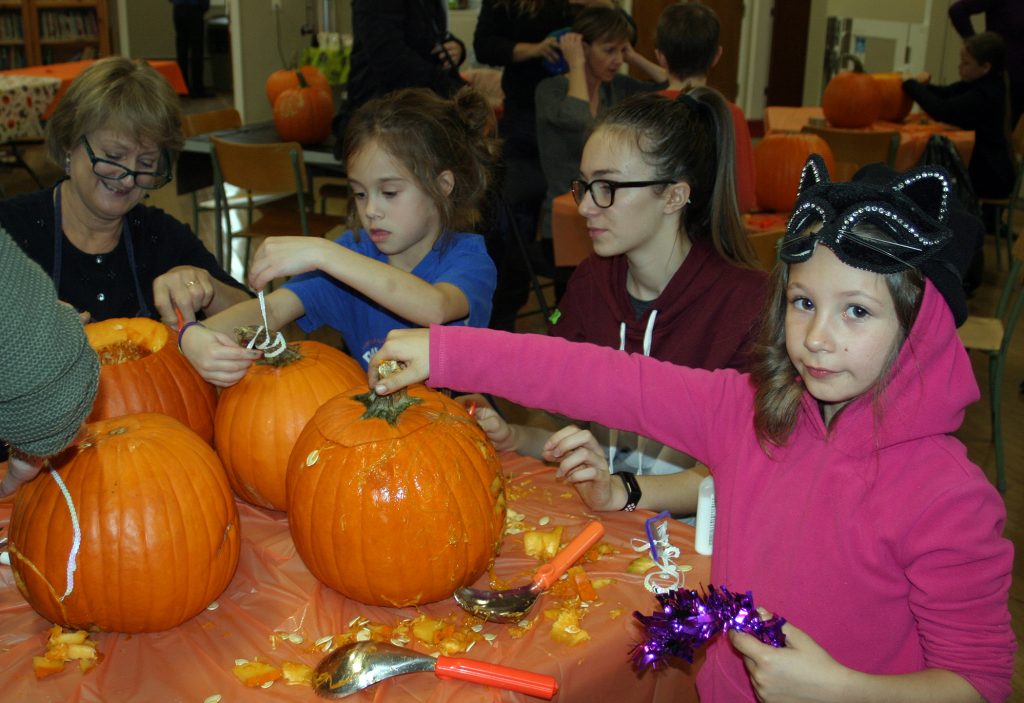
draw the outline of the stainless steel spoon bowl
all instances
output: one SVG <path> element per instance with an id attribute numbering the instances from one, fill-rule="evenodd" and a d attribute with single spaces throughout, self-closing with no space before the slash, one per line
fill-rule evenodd
<path id="1" fill-rule="evenodd" d="M 462 680 L 501 688 L 548 700 L 552 699 L 558 688 L 557 681 L 552 677 L 475 660 L 441 656 L 436 658 L 390 644 L 367 641 L 343 645 L 326 656 L 317 667 L 314 677 L 314 689 L 319 696 L 327 698 L 344 698 L 391 677 L 405 674 L 432 671 L 438 678 Z"/>
<path id="2" fill-rule="evenodd" d="M 515 622 L 523 618 L 532 608 L 540 594 L 547 589 L 558 579 L 594 544 L 602 537 L 605 531 L 603 524 L 592 520 L 586 527 L 557 554 L 552 561 L 540 567 L 534 575 L 531 583 L 521 587 L 501 591 L 485 590 L 465 587 L 457 589 L 454 594 L 454 598 L 461 607 L 479 617 L 494 622 Z"/>

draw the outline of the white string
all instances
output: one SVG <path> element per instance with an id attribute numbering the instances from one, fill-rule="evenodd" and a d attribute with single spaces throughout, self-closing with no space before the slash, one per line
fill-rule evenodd
<path id="1" fill-rule="evenodd" d="M 276 336 L 271 340 L 265 302 L 263 289 L 258 292 L 258 298 L 263 324 L 257 329 L 256 333 L 246 346 L 250 349 L 255 348 L 264 351 L 264 358 L 272 358 L 284 352 L 287 348 L 287 343 L 280 331 L 277 332 Z M 257 343 L 261 333 L 265 336 L 262 342 Z"/>
<path id="2" fill-rule="evenodd" d="M 681 554 L 680 549 L 670 543 L 668 535 L 668 525 L 663 521 L 656 528 L 658 537 L 656 538 L 658 558 L 655 562 L 660 569 L 647 572 L 644 581 L 644 586 L 650 592 L 658 594 L 682 588 L 684 584 L 685 574 L 675 563 L 675 559 Z M 647 540 L 640 538 L 632 538 L 630 547 L 637 552 L 650 552 L 650 544 Z"/>
<path id="3" fill-rule="evenodd" d="M 63 495 L 70 514 L 73 531 L 73 541 L 68 560 L 66 576 L 66 590 L 59 600 L 63 601 L 74 591 L 74 574 L 77 568 L 77 557 L 81 544 L 82 535 L 76 510 L 69 491 L 56 470 L 49 468 L 50 475 L 54 479 Z"/>

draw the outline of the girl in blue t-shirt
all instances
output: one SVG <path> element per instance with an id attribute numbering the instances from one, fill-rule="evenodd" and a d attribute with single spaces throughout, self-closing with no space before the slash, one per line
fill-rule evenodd
<path id="1" fill-rule="evenodd" d="M 361 226 L 334 241 L 300 236 L 268 238 L 256 253 L 250 267 L 249 284 L 258 291 L 278 277 L 296 276 L 266 297 L 266 320 L 273 331 L 295 320 L 307 333 L 325 325 L 340 332 L 351 354 L 365 366 L 391 329 L 445 323 L 487 326 L 497 274 L 480 235 L 461 232 L 476 220 L 497 150 L 493 134 L 493 113 L 480 95 L 467 88 L 448 101 L 424 89 L 407 89 L 367 102 L 352 116 L 345 133 L 344 159 Z M 241 347 L 232 336 L 234 328 L 263 323 L 258 299 L 236 305 L 198 324 L 181 328 L 180 348 L 205 379 L 221 387 L 237 383 L 262 352 Z"/>

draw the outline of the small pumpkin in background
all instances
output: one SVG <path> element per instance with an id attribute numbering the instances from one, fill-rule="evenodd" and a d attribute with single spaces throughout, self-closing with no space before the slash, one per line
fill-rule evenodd
<path id="1" fill-rule="evenodd" d="M 339 350 L 315 341 L 299 341 L 288 344 L 288 349 L 277 356 L 263 359 L 252 365 L 240 382 L 221 391 L 215 417 L 216 447 L 234 492 L 245 501 L 263 507 L 278 510 L 286 510 L 286 480 L 288 459 L 296 438 L 321 404 L 332 397 L 361 383 L 366 384 L 366 373 L 356 361 Z"/>
<path id="2" fill-rule="evenodd" d="M 891 122 L 900 123 L 904 121 L 909 114 L 913 106 L 913 100 L 903 91 L 903 78 L 902 73 L 875 73 L 869 74 L 875 81 L 880 93 L 881 102 L 879 119 Z"/>
<path id="3" fill-rule="evenodd" d="M 855 128 L 866 127 L 877 121 L 881 113 L 882 97 L 878 84 L 869 74 L 863 72 L 863 66 L 855 56 L 845 55 L 840 60 L 840 65 L 852 60 L 854 69 L 837 73 L 827 84 L 822 97 L 822 110 L 827 121 L 834 127 L 847 128 Z"/>
<path id="4" fill-rule="evenodd" d="M 365 604 L 398 607 L 412 606 L 449 598 L 456 588 L 473 583 L 491 564 L 502 542 L 506 507 L 503 476 L 494 448 L 460 403 L 419 384 L 384 398 L 357 387 L 326 402 L 303 429 L 289 459 L 287 482 L 289 525 L 297 552 L 317 579 L 348 597 Z"/>
<path id="5" fill-rule="evenodd" d="M 321 143 L 329 137 L 334 113 L 333 100 L 329 87 L 324 88 L 310 84 L 303 73 L 297 73 L 298 86 L 281 91 L 273 101 L 272 115 L 277 133 L 285 141 L 294 141 L 304 145 Z"/>
<path id="6" fill-rule="evenodd" d="M 9 550 L 16 586 L 32 607 L 45 619 L 71 629 L 94 629 L 132 633 L 160 631 L 176 627 L 205 609 L 228 585 L 235 572 L 240 552 L 239 516 L 220 462 L 212 448 L 176 419 L 147 412 L 88 423 L 83 440 L 54 460 L 55 472 L 68 492 L 66 499 L 57 480 L 46 470 L 18 490 L 10 521 Z"/>
<path id="7" fill-rule="evenodd" d="M 214 431 L 214 416 L 217 400 L 216 387 L 206 382 L 178 350 L 174 331 L 160 322 L 146 318 L 114 318 L 99 322 L 87 324 L 84 329 L 91 347 L 97 352 L 101 364 L 99 388 L 89 421 L 145 412 L 161 413 L 175 418 L 193 430 L 207 443 L 212 443 Z"/>
<path id="8" fill-rule="evenodd" d="M 808 157 L 814 153 L 821 154 L 831 174 L 835 171 L 834 157 L 828 143 L 818 135 L 809 133 L 776 133 L 766 135 L 754 149 L 756 193 L 757 202 L 763 209 L 778 212 L 788 212 L 793 209 L 796 199 L 800 175 Z"/>
<path id="9" fill-rule="evenodd" d="M 331 89 L 328 80 L 320 70 L 312 66 L 306 65 L 297 69 L 283 69 L 272 72 L 266 81 L 265 88 L 269 103 L 272 108 L 278 97 L 283 91 L 300 87 L 300 76 L 306 85 L 320 89 L 330 93 Z"/>

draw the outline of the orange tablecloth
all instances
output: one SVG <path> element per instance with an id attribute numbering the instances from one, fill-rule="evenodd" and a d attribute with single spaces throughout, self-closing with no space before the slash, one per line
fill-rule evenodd
<path id="1" fill-rule="evenodd" d="M 931 121 L 920 112 L 911 114 L 903 123 L 879 121 L 865 129 L 885 131 L 896 130 L 900 135 L 900 142 L 895 161 L 894 168 L 899 171 L 907 170 L 915 166 L 921 157 L 929 137 L 935 133 L 941 133 L 952 141 L 965 164 L 969 164 L 975 139 L 973 130 L 962 130 L 947 124 Z M 825 120 L 820 106 L 794 107 L 767 106 L 764 112 L 765 133 L 782 132 L 798 132 L 813 120 Z"/>
<path id="2" fill-rule="evenodd" d="M 81 61 L 32 66 L 0 71 L 0 75 L 5 74 L 54 77 L 61 80 L 61 85 L 56 95 L 43 115 L 43 119 L 47 119 L 72 81 L 84 70 L 95 62 L 95 60 L 83 60 Z M 166 77 L 176 93 L 183 95 L 188 93 L 186 84 L 177 63 L 171 60 L 148 60 L 149 64 Z"/>
<path id="3" fill-rule="evenodd" d="M 309 688 L 276 683 L 267 690 L 244 688 L 230 671 L 236 658 L 303 662 L 313 665 L 324 655 L 311 644 L 323 636 L 346 632 L 357 615 L 385 625 L 417 615 L 415 610 L 372 607 L 350 601 L 316 581 L 296 555 L 284 516 L 239 503 L 243 543 L 238 573 L 218 601 L 219 606 L 168 632 L 138 635 L 96 634 L 104 661 L 84 676 L 71 663 L 62 673 L 37 681 L 32 674 L 31 657 L 43 653 L 47 623 L 33 612 L 18 593 L 9 566 L 0 568 L 0 698 L 12 701 L 98 703 L 117 701 L 201 701 L 218 692 L 226 702 L 313 701 Z M 485 624 L 483 632 L 497 635 L 493 642 L 479 641 L 466 656 L 556 676 L 561 686 L 556 700 L 571 703 L 579 701 L 696 701 L 692 668 L 684 663 L 638 677 L 628 661 L 628 652 L 642 634 L 631 612 L 651 613 L 658 609 L 656 599 L 642 587 L 642 577 L 625 573 L 626 565 L 638 555 L 630 547 L 630 539 L 644 536 L 644 522 L 652 513 L 599 513 L 607 531 L 603 541 L 618 551 L 585 566 L 592 578 L 609 577 L 615 581 L 599 590 L 600 603 L 591 607 L 581 624 L 593 639 L 571 648 L 553 641 L 543 610 L 558 602 L 548 593 L 530 614 L 535 624 L 521 639 L 512 639 L 507 625 Z M 526 515 L 525 522 L 534 529 L 543 515 L 551 519 L 548 526 L 565 525 L 565 539 L 575 535 L 591 517 L 572 488 L 553 479 L 553 471 L 535 460 L 508 453 L 502 457 L 509 482 L 510 507 Z M 514 701 L 520 703 L 535 699 L 472 684 L 439 680 L 428 673 L 396 677 L 350 699 L 354 701 Z M 672 520 L 669 540 L 683 551 L 676 564 L 692 564 L 686 586 L 707 585 L 710 559 L 693 554 L 693 528 Z M 538 563 L 524 555 L 521 535 L 508 535 L 494 569 L 499 578 L 525 582 Z M 419 609 L 434 618 L 462 614 L 451 599 Z M 272 648 L 270 634 L 277 631 L 301 634 L 302 644 L 280 641 Z M 0 528 L 6 530 L 12 506 L 0 504 Z"/>
<path id="4" fill-rule="evenodd" d="M 42 120 L 42 114 L 47 111 L 60 87 L 60 79 L 42 76 L 27 76 L 12 74 L 0 74 L 0 142 L 8 142 L 20 140 L 35 140 L 44 138 L 44 126 Z"/>

